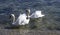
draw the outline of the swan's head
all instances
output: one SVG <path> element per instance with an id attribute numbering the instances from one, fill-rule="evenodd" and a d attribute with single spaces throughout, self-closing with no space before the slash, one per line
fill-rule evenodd
<path id="1" fill-rule="evenodd" d="M 30 15 L 30 9 L 26 9 L 26 14 L 28 19 Z"/>
<path id="2" fill-rule="evenodd" d="M 30 9 L 26 9 L 26 13 L 29 13 L 30 15 Z"/>
<path id="3" fill-rule="evenodd" d="M 30 9 L 26 9 L 26 15 L 30 15 Z"/>
<path id="4" fill-rule="evenodd" d="M 12 14 L 10 15 L 14 17 L 14 14 Z"/>
<path id="5" fill-rule="evenodd" d="M 11 19 L 13 20 L 13 24 L 15 21 L 15 15 L 13 14 L 11 14 Z"/>

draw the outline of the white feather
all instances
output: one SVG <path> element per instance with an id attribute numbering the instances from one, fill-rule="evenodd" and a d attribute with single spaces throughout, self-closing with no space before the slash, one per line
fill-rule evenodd
<path id="1" fill-rule="evenodd" d="M 33 13 L 32 14 L 30 17 L 33 18 L 37 18 L 45 16 L 45 15 L 42 14 L 41 11 L 36 11 Z"/>

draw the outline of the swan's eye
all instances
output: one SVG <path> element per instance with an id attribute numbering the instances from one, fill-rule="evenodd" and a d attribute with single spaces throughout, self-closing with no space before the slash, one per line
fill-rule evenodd
<path id="1" fill-rule="evenodd" d="M 9 19 L 11 19 L 11 15 L 10 14 Z"/>
<path id="2" fill-rule="evenodd" d="M 25 18 L 28 19 L 28 18 L 29 17 Z"/>

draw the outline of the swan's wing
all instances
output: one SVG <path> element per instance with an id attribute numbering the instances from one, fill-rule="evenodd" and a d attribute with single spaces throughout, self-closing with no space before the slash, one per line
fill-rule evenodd
<path id="1" fill-rule="evenodd" d="M 31 19 L 25 19 L 24 22 L 26 24 L 28 24 L 30 20 Z"/>
<path id="2" fill-rule="evenodd" d="M 33 13 L 32 14 L 30 17 L 31 18 L 37 18 L 45 16 L 45 15 L 42 14 L 41 11 L 36 11 Z"/>
<path id="3" fill-rule="evenodd" d="M 27 15 L 26 17 L 26 14 L 20 14 L 18 18 L 15 23 L 15 25 L 24 25 L 29 23 L 29 19 L 26 19 Z"/>

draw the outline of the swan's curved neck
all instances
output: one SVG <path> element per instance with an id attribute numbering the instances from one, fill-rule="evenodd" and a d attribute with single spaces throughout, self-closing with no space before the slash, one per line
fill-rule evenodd
<path id="1" fill-rule="evenodd" d="M 30 9 L 26 9 L 27 20 L 28 18 L 29 20 L 30 13 Z"/>
<path id="2" fill-rule="evenodd" d="M 13 18 L 13 24 L 15 21 L 15 15 Z"/>
<path id="3" fill-rule="evenodd" d="M 27 19 L 31 18 L 30 17 L 30 12 L 27 12 L 26 15 L 27 15 Z"/>
<path id="4" fill-rule="evenodd" d="M 15 15 L 13 14 L 11 14 L 13 23 L 15 22 Z"/>
<path id="5" fill-rule="evenodd" d="M 30 14 L 27 14 L 27 19 L 31 18 L 30 17 L 29 18 Z"/>

